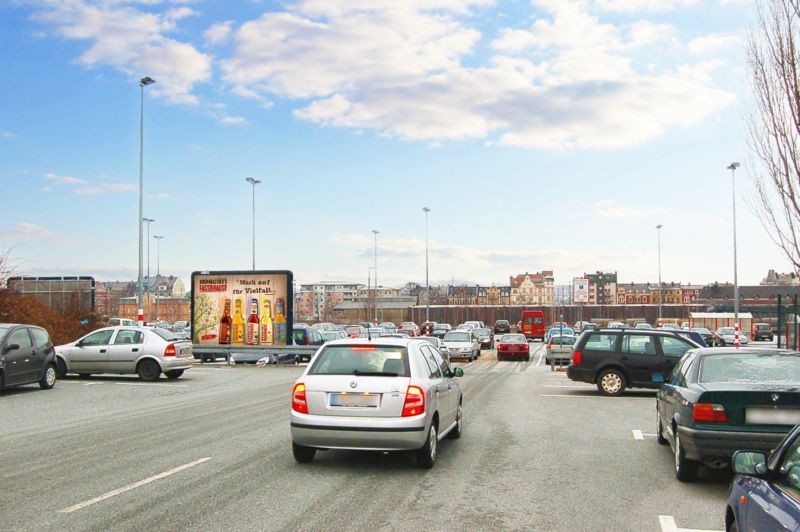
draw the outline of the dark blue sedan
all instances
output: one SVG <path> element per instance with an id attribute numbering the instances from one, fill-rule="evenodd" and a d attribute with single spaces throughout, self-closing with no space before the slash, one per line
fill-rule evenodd
<path id="1" fill-rule="evenodd" d="M 732 482 L 726 510 L 726 530 L 731 531 L 747 531 L 800 530 L 800 426 L 796 426 L 768 457 L 766 453 L 741 451 L 734 454 L 733 467 L 737 475 Z"/>

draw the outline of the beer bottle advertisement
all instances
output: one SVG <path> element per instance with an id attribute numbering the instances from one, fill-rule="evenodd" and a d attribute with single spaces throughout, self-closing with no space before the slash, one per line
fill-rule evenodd
<path id="1" fill-rule="evenodd" d="M 286 270 L 248 271 L 200 271 L 192 273 L 191 292 L 192 342 L 201 345 L 286 345 L 293 320 L 293 273 Z"/>

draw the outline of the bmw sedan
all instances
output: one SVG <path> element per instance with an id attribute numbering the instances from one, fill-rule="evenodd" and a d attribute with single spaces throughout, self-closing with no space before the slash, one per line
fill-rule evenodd
<path id="1" fill-rule="evenodd" d="M 763 452 L 739 451 L 733 455 L 733 467 L 737 475 L 731 484 L 725 515 L 726 531 L 741 531 L 800 530 L 800 426 L 797 426 L 769 456 Z"/>
<path id="2" fill-rule="evenodd" d="M 92 332 L 74 342 L 55 347 L 58 376 L 62 377 L 69 373 L 76 373 L 82 376 L 101 373 L 124 374 L 137 374 L 143 381 L 156 381 L 162 373 L 169 379 L 177 379 L 188 369 L 192 367 L 194 359 L 191 342 L 181 339 L 174 333 L 165 329 L 121 326 L 100 329 Z"/>
<path id="3" fill-rule="evenodd" d="M 328 343 L 318 351 L 293 388 L 290 415 L 290 426 L 293 454 L 296 461 L 302 463 L 312 462 L 317 450 L 337 449 L 379 451 L 412 451 L 420 468 L 431 468 L 435 463 L 439 441 L 446 436 L 460 438 L 462 431 L 462 390 L 454 377 L 464 376 L 461 368 L 453 369 L 430 343 L 420 340 L 384 337 L 371 340 L 340 340 Z"/>
<path id="4" fill-rule="evenodd" d="M 722 468 L 728 465 L 734 452 L 739 448 L 767 452 L 774 448 L 800 419 L 800 352 L 762 348 L 742 348 L 735 350 L 724 348 L 702 348 L 688 351 L 657 394 L 656 409 L 657 438 L 659 443 L 671 446 L 674 459 L 676 477 L 681 481 L 696 480 L 701 463 L 713 468 Z"/>

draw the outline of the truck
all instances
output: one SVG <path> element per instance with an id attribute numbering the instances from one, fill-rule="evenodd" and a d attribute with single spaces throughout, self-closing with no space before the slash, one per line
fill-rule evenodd
<path id="1" fill-rule="evenodd" d="M 288 270 L 232 270 L 228 271 L 194 271 L 191 277 L 191 336 L 195 358 L 213 361 L 220 358 L 227 359 L 229 363 L 254 363 L 262 359 L 269 363 L 309 361 L 318 347 L 293 345 L 293 273 Z"/>

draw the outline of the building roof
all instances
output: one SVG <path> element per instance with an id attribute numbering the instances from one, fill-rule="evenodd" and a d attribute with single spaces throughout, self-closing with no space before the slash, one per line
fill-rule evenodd
<path id="1" fill-rule="evenodd" d="M 533 274 L 526 272 L 525 274 L 521 274 L 514 276 L 510 277 L 510 288 L 518 288 L 524 281 L 526 276 L 529 276 L 532 282 L 537 283 L 543 283 L 545 279 L 551 279 L 552 281 L 554 271 L 543 270 L 542 272 L 534 273 Z"/>
<path id="2" fill-rule="evenodd" d="M 729 312 L 690 312 L 689 314 L 691 318 L 696 319 L 735 319 L 735 313 Z M 752 314 L 748 312 L 739 312 L 739 319 L 753 319 Z"/>

